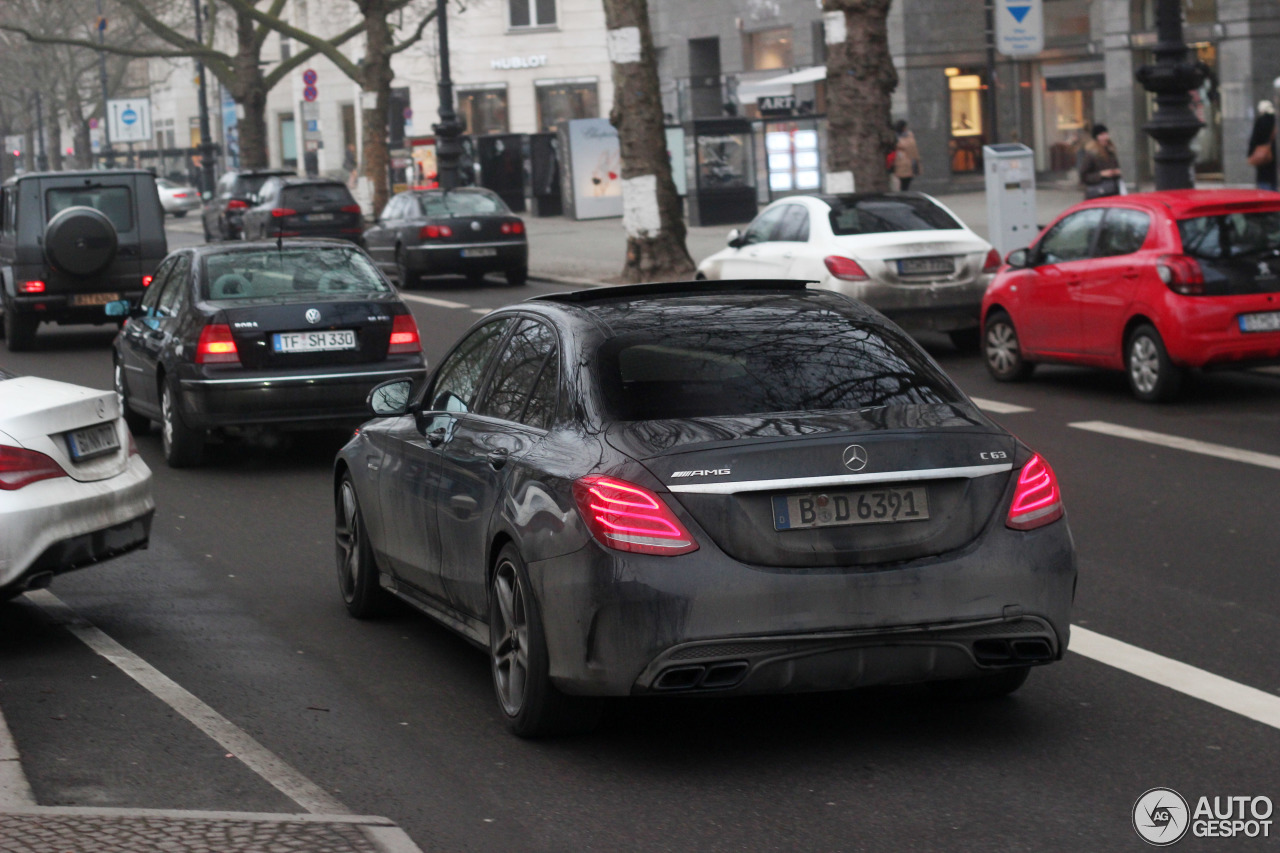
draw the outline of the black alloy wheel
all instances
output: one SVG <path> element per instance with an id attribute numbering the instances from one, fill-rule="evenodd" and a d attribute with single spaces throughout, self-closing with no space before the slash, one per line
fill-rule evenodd
<path id="1" fill-rule="evenodd" d="M 1137 399 L 1143 402 L 1165 402 L 1176 398 L 1182 386 L 1186 371 L 1172 362 L 1160 336 L 1154 327 L 1148 324 L 1143 324 L 1134 329 L 1126 342 L 1125 353 L 1126 372 L 1132 392 Z"/>
<path id="2" fill-rule="evenodd" d="M 528 580 L 527 570 L 516 548 L 508 543 L 499 555 L 490 590 L 489 624 L 491 669 L 496 695 L 509 728 L 520 737 L 538 737 L 582 733 L 595 728 L 603 708 L 603 701 L 596 697 L 569 696 L 556 689 L 549 676 L 549 663 L 541 617 Z"/>
<path id="3" fill-rule="evenodd" d="M 409 269 L 406 255 L 402 246 L 398 245 L 395 252 L 395 262 L 399 284 L 402 289 L 412 289 L 417 287 L 420 283 L 420 279 L 419 274 Z"/>
<path id="4" fill-rule="evenodd" d="M 172 468 L 192 467 L 201 464 L 206 436 L 203 431 L 192 429 L 185 424 L 178 408 L 178 394 L 175 380 L 164 381 L 161 387 L 161 412 L 162 442 L 166 463 Z"/>
<path id="5" fill-rule="evenodd" d="M 118 359 L 113 359 L 113 381 L 120 410 L 126 424 L 133 435 L 144 435 L 149 431 L 151 422 L 149 418 L 131 410 L 123 366 Z"/>
<path id="6" fill-rule="evenodd" d="M 387 613 L 391 597 L 381 586 L 372 547 L 368 540 L 358 499 L 350 473 L 345 472 L 339 488 L 335 524 L 336 564 L 339 590 L 348 613 L 356 619 L 370 619 Z"/>
<path id="7" fill-rule="evenodd" d="M 1030 377 L 1034 369 L 1034 363 L 1023 360 L 1017 332 L 1008 314 L 1002 311 L 992 313 L 987 321 L 983 343 L 983 354 L 989 372 L 996 381 L 1006 382 L 1023 381 Z"/>
<path id="8" fill-rule="evenodd" d="M 947 700 L 967 701 L 996 699 L 1011 694 L 1020 688 L 1028 678 L 1031 667 L 1013 667 L 992 673 L 961 679 L 931 682 L 928 686 L 934 695 Z"/>

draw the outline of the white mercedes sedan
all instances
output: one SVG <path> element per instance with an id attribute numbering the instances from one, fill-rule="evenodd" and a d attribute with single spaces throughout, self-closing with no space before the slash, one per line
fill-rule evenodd
<path id="1" fill-rule="evenodd" d="M 114 393 L 35 377 L 19 376 L 0 368 L 0 600 L 10 599 L 28 590 L 47 587 L 54 576 L 147 546 L 154 507 L 150 470 L 138 454 Z"/>
<path id="2" fill-rule="evenodd" d="M 727 248 L 703 260 L 698 267 L 699 279 L 797 279 L 817 282 L 818 287 L 833 290 L 867 303 L 909 331 L 930 330 L 947 333 L 958 348 L 977 351 L 981 302 L 989 281 L 1002 264 L 998 253 L 937 200 L 920 192 L 787 196 L 766 206 L 745 231 L 731 230 Z"/>

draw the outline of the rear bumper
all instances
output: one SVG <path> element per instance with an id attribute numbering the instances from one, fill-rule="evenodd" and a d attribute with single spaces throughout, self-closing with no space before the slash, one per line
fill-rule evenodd
<path id="1" fill-rule="evenodd" d="M 198 429 L 255 425 L 290 425 L 313 428 L 354 426 L 370 418 L 366 402 L 369 393 L 376 384 L 393 379 L 408 378 L 417 383 L 425 376 L 426 368 L 421 357 L 394 358 L 387 361 L 368 365 L 355 365 L 348 369 L 319 368 L 290 371 L 219 371 L 180 380 L 181 414 L 186 425 Z"/>
<path id="2" fill-rule="evenodd" d="M 1066 650 L 1077 563 L 1068 527 L 1063 520 L 1024 534 L 994 523 L 977 542 L 957 553 L 897 565 L 891 569 L 776 570 L 740 564 L 709 545 L 681 557 L 649 557 L 608 552 L 592 543 L 574 554 L 529 565 L 530 576 L 543 616 L 553 681 L 567 693 L 599 695 L 712 690 L 738 693 L 800 692 L 957 678 L 1002 667 L 1038 664 L 1060 659 Z"/>
<path id="3" fill-rule="evenodd" d="M 460 273 L 475 271 L 502 271 L 528 267 L 528 244 L 524 241 L 514 242 L 498 242 L 455 246 L 443 245 L 422 245 L 405 248 L 405 261 L 412 272 L 426 275 Z M 463 252 L 493 249 L 495 254 L 485 257 L 465 257 Z"/>
<path id="4" fill-rule="evenodd" d="M 145 291 L 140 288 L 132 290 L 110 290 L 110 283 L 96 283 L 74 293 L 65 292 L 32 296 L 22 295 L 14 297 L 7 307 L 17 315 L 36 317 L 45 322 L 64 324 L 91 324 L 118 323 L 118 319 L 106 316 L 104 305 L 78 306 L 70 304 L 74 296 L 102 293 L 117 294 L 119 299 L 127 299 L 133 304 L 139 304 Z"/>
<path id="5" fill-rule="evenodd" d="M 846 282 L 827 276 L 816 287 L 834 291 L 866 303 L 908 330 L 932 330 L 945 332 L 978 327 L 980 322 L 982 300 L 992 276 L 981 274 L 961 281 L 911 284 L 887 283 L 875 280 L 860 282 Z"/>
<path id="6" fill-rule="evenodd" d="M 1251 295 L 1243 297 L 1171 297 L 1167 307 L 1169 322 L 1159 323 L 1159 330 L 1172 361 L 1184 366 L 1214 368 L 1247 367 L 1280 362 L 1280 331 L 1242 333 L 1239 324 L 1239 315 L 1247 313 L 1280 310 L 1280 304 L 1269 301 L 1268 295 Z"/>
<path id="7" fill-rule="evenodd" d="M 147 545 L 154 504 L 151 489 L 151 472 L 139 456 L 131 456 L 126 471 L 103 481 L 81 482 L 65 477 L 37 482 L 13 492 L 0 492 L 0 528 L 6 532 L 0 539 L 0 589 L 23 583 L 31 574 L 47 572 L 61 573 Z"/>

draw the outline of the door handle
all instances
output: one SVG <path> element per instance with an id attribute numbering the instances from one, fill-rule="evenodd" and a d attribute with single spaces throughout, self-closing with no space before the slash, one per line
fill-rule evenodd
<path id="1" fill-rule="evenodd" d="M 1137 268 L 1130 267 L 1126 269 L 1122 276 L 1126 279 L 1135 279 L 1139 278 L 1140 274 Z"/>
<path id="2" fill-rule="evenodd" d="M 475 498 L 467 495 L 455 495 L 450 497 L 450 506 L 454 509 L 460 512 L 468 515 L 476 511 L 478 507 L 478 503 Z"/>
<path id="3" fill-rule="evenodd" d="M 502 449 L 497 449 L 487 454 L 487 458 L 491 467 L 496 471 L 501 469 L 506 463 L 509 457 L 509 451 Z"/>
<path id="4" fill-rule="evenodd" d="M 445 440 L 446 432 L 444 428 L 440 428 L 424 435 L 427 441 L 432 447 L 438 447 Z"/>
<path id="5" fill-rule="evenodd" d="M 1068 280 L 1066 283 L 1068 286 L 1073 287 L 1079 286 L 1083 281 L 1076 279 L 1078 280 Z"/>

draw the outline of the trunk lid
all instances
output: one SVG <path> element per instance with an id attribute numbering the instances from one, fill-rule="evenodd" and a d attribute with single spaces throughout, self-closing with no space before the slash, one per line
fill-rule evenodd
<path id="1" fill-rule="evenodd" d="M 130 439 L 128 431 L 119 415 L 119 405 L 115 393 L 34 377 L 23 376 L 0 382 L 0 431 L 25 448 L 51 457 L 75 480 L 88 482 L 110 478 L 123 472 L 127 466 Z M 75 458 L 72 447 L 80 446 L 84 458 Z M 79 445 L 75 445 L 72 436 L 83 437 Z M 113 449 L 104 452 L 103 447 L 114 445 Z"/>
<path id="2" fill-rule="evenodd" d="M 260 300 L 219 300 L 220 313 L 212 322 L 230 326 L 242 366 L 249 369 L 294 368 L 371 363 L 384 360 L 387 356 L 394 315 L 405 313 L 395 294 L 370 294 L 360 299 L 343 298 L 265 303 Z M 354 336 L 354 347 L 347 349 L 323 349 L 303 348 L 315 343 L 313 339 L 295 337 L 313 333 L 350 331 Z M 345 335 L 320 341 L 320 346 L 346 345 Z"/>

